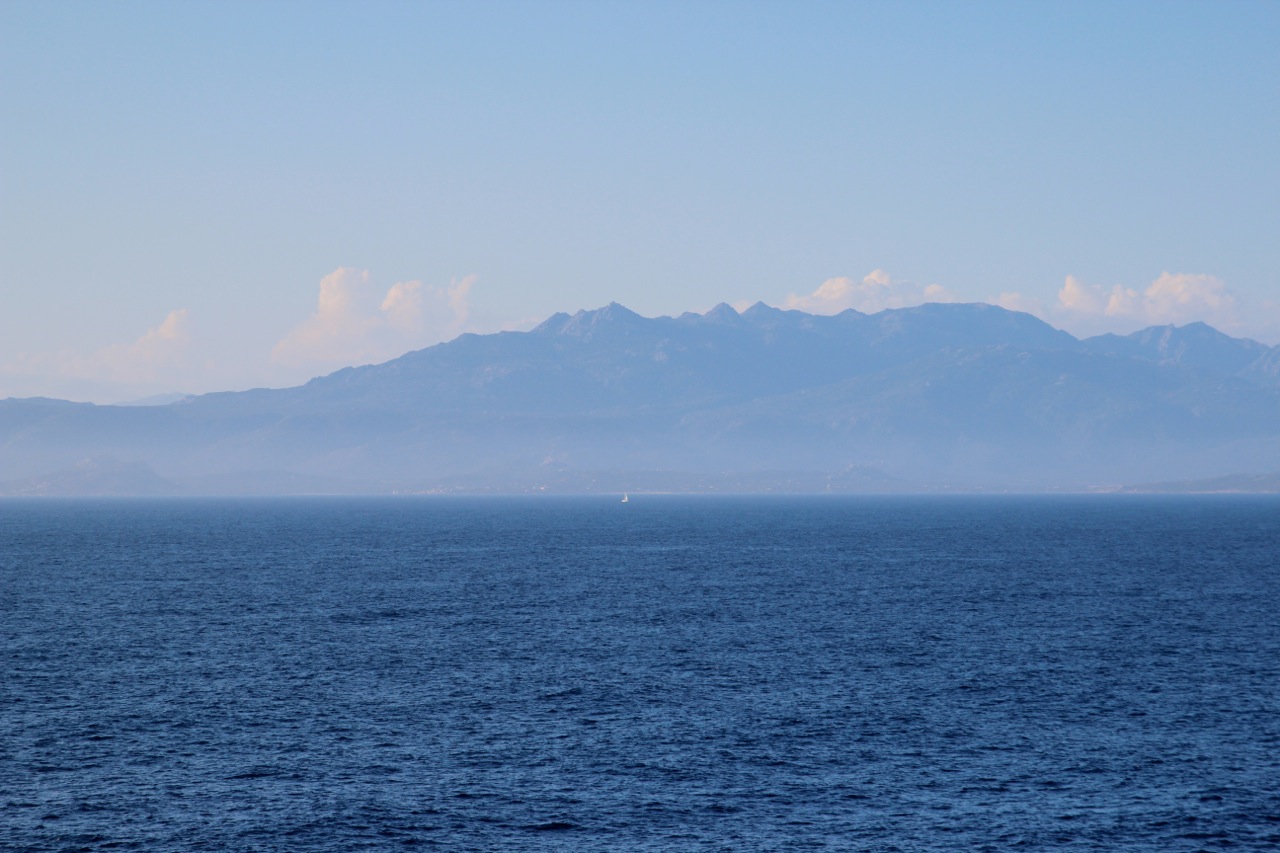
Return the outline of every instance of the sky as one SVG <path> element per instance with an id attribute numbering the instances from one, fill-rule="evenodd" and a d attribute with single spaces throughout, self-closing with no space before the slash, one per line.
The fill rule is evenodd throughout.
<path id="1" fill-rule="evenodd" d="M 619 302 L 647 316 L 765 303 L 821 313 L 901 307 L 928 301 L 985 301 L 1032 313 L 1079 336 L 1202 320 L 1230 334 L 1280 344 L 1280 2 L 1273 2 L 605 2 L 6 2 L 0 5 L 0 394 L 114 402 L 159 394 L 291 385 L 348 364 L 379 361 L 468 332 L 527 329 L 551 314 Z"/>

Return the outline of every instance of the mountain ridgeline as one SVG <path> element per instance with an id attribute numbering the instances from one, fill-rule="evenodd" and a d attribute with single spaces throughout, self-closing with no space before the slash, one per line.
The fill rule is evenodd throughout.
<path id="1" fill-rule="evenodd" d="M 1079 340 L 1029 315 L 985 304 L 930 304 L 869 315 L 850 310 L 826 317 L 756 305 L 741 313 L 724 304 L 702 315 L 646 318 L 614 303 L 598 310 L 554 315 L 532 331 L 468 335 L 376 365 L 347 368 L 293 388 L 208 394 L 154 407 L 97 406 L 42 399 L 0 400 L 0 490 L 9 493 L 260 493 L 430 491 L 866 491 L 1083 489 L 1280 471 L 1280 348 L 1227 336 L 1201 323 Z"/>

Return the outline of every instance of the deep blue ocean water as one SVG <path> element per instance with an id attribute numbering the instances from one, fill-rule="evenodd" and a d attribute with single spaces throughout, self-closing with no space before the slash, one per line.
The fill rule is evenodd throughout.
<path id="1" fill-rule="evenodd" d="M 695 498 L 635 496 L 624 506 L 615 498 L 0 501 L 0 848 L 8 850 L 398 850 L 416 846 L 458 851 L 1073 850 L 1260 850 L 1280 847 L 1280 500 L 1272 498 Z"/>

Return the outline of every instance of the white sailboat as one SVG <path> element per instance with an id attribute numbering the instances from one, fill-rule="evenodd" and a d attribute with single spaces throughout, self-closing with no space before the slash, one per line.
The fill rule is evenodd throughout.
<path id="1" fill-rule="evenodd" d="M 621 501 L 623 503 L 627 503 L 629 502 L 629 498 L 628 494 L 624 492 L 624 495 Z"/>

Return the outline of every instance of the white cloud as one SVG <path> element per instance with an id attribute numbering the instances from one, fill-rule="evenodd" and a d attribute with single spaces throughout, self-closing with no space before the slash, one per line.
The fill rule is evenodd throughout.
<path id="1" fill-rule="evenodd" d="M 34 353 L 20 353 L 0 367 L 4 391 L 0 396 L 53 393 L 100 402 L 111 402 L 134 395 L 182 389 L 191 368 L 191 335 L 189 331 L 189 310 L 175 309 L 167 314 L 162 322 L 131 342 L 102 347 L 87 355 L 70 350 Z"/>
<path id="2" fill-rule="evenodd" d="M 1238 329 L 1241 325 L 1236 310 L 1236 299 L 1221 279 L 1211 275 L 1164 272 L 1142 291 L 1117 284 L 1108 289 L 1098 285 L 1087 285 L 1069 274 L 1058 294 L 1057 314 L 1092 325 L 1135 327 L 1170 324 L 1179 325 L 1195 321 L 1203 321 L 1224 331 Z"/>
<path id="3" fill-rule="evenodd" d="M 1044 317 L 1045 309 L 1043 303 L 1035 298 L 1026 296 L 1019 292 L 1005 292 L 992 299 L 991 303 L 1008 310 L 1027 313 L 1039 317 Z"/>
<path id="4" fill-rule="evenodd" d="M 1173 274 L 1165 272 L 1147 288 L 1144 294 L 1144 303 L 1148 314 L 1167 322 L 1183 323 L 1210 317 L 1235 320 L 1235 298 L 1227 289 L 1224 282 L 1212 275 Z"/>
<path id="5" fill-rule="evenodd" d="M 453 281 L 448 286 L 426 285 L 419 281 L 396 282 L 383 294 L 374 284 L 368 271 L 343 267 L 321 279 L 316 311 L 276 344 L 272 351 L 272 360 L 285 365 L 345 365 L 381 361 L 455 336 L 462 331 L 470 315 L 469 295 L 475 276 Z"/>
<path id="6" fill-rule="evenodd" d="M 421 281 L 400 282 L 393 285 L 388 291 L 380 306 L 388 325 L 392 328 L 402 332 L 413 332 L 419 328 L 423 319 L 423 298 Z"/>
<path id="7" fill-rule="evenodd" d="M 789 294 L 782 307 L 820 314 L 835 314 L 850 308 L 866 313 L 874 313 L 886 309 L 907 307 L 930 302 L 954 302 L 957 298 L 940 285 L 934 284 L 925 286 L 914 282 L 894 279 L 883 269 L 875 269 L 858 281 L 845 277 L 832 278 L 825 281 L 810 295 Z"/>
<path id="8" fill-rule="evenodd" d="M 1100 287 L 1090 287 L 1083 284 L 1072 275 L 1067 275 L 1063 286 L 1058 295 L 1059 305 L 1063 310 L 1088 314 L 1098 314 L 1103 313 L 1106 305 L 1106 296 Z"/>
<path id="9" fill-rule="evenodd" d="M 184 365 L 191 339 L 188 328 L 189 312 L 186 308 L 170 311 L 162 322 L 131 343 L 107 347 L 95 353 L 89 362 L 113 381 L 136 383 L 153 383 Z"/>
<path id="10" fill-rule="evenodd" d="M 12 374 L 39 375 L 70 379 L 97 380 L 133 385 L 144 385 L 157 382 L 186 363 L 190 340 L 188 328 L 189 312 L 185 309 L 177 309 L 168 313 L 163 321 L 132 342 L 103 347 L 86 356 L 69 350 L 31 354 L 19 353 L 15 360 L 5 365 L 4 372 Z"/>
<path id="11" fill-rule="evenodd" d="M 1152 325 L 1180 325 L 1201 320 L 1229 335 L 1253 337 L 1267 343 L 1280 339 L 1280 301 L 1249 300 L 1233 292 L 1222 279 L 1214 275 L 1165 272 L 1142 288 L 1118 284 L 1108 287 L 1087 283 L 1069 274 L 1054 296 L 1012 291 L 1001 292 L 985 301 L 1007 309 L 1028 313 L 1082 337 L 1109 331 L 1126 333 Z M 829 315 L 851 308 L 867 313 L 931 302 L 962 302 L 962 297 L 938 285 L 924 286 L 914 282 L 895 279 L 880 268 L 857 280 L 845 277 L 828 279 L 809 295 L 790 294 L 781 307 Z"/>

